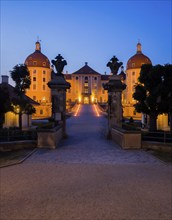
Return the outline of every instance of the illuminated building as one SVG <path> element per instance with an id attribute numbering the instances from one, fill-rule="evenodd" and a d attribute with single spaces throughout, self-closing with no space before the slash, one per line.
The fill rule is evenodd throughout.
<path id="1" fill-rule="evenodd" d="M 133 106 L 136 102 L 133 97 L 133 93 L 135 92 L 135 86 L 138 81 L 138 78 L 140 74 L 141 66 L 144 64 L 152 64 L 151 60 L 145 55 L 142 52 L 142 47 L 140 43 L 138 43 L 137 46 L 137 50 L 135 55 L 134 55 L 128 60 L 126 68 L 126 82 L 125 82 L 127 86 L 125 92 L 124 90 L 125 96 L 125 98 L 123 102 L 123 113 L 124 117 L 132 117 L 136 119 L 141 119 L 141 113 L 137 113 L 135 110 L 134 106 Z"/>
<path id="2" fill-rule="evenodd" d="M 106 103 L 108 98 L 106 89 L 104 91 L 102 84 L 107 82 L 109 78 L 109 75 L 102 75 L 94 70 L 90 67 L 89 67 L 87 61 L 84 66 L 75 72 L 71 74 L 63 74 L 65 75 L 65 79 L 71 84 L 71 88 L 67 91 L 67 96 L 66 100 L 69 102 L 76 102 L 84 104 L 90 104 L 99 102 L 102 103 Z"/>
<path id="3" fill-rule="evenodd" d="M 133 106 L 136 102 L 133 97 L 133 93 L 135 92 L 135 88 L 134 88 L 138 81 L 138 78 L 140 74 L 141 66 L 144 64 L 152 64 L 151 60 L 145 55 L 142 52 L 142 47 L 140 43 L 137 44 L 137 49 L 136 54 L 129 59 L 127 63 L 126 70 L 126 82 L 125 82 L 127 86 L 123 93 L 124 99 L 122 100 L 123 104 L 123 116 L 128 118 L 133 117 L 134 119 L 141 120 L 143 123 L 144 124 L 148 123 L 148 119 L 149 120 L 147 116 L 141 113 L 137 113 L 135 110 L 134 106 Z M 168 117 L 168 115 L 166 114 L 162 114 L 158 116 L 157 121 L 157 128 L 160 129 L 165 130 L 169 130 Z M 147 118 L 147 122 L 145 121 L 145 117 Z"/>
<path id="4" fill-rule="evenodd" d="M 19 116 L 20 106 L 18 105 L 13 104 L 14 99 L 15 100 L 19 100 L 20 98 L 15 89 L 16 88 L 12 86 L 8 83 L 8 79 L 9 77 L 5 75 L 2 75 L 2 83 L 0 83 L 0 88 L 5 91 L 8 92 L 10 101 L 11 102 L 13 107 L 13 111 L 10 111 L 6 112 L 4 116 L 5 116 L 3 125 L 4 129 L 6 127 L 18 127 L 19 125 Z M 32 115 L 24 113 L 22 115 L 22 128 L 29 128 L 31 125 L 31 121 Z M 25 95 L 24 94 L 23 99 L 28 103 L 34 106 L 34 107 L 39 105 L 39 104 L 27 96 Z"/>
<path id="5" fill-rule="evenodd" d="M 31 85 L 29 90 L 28 88 L 26 95 L 28 96 L 40 104 L 39 106 L 35 106 L 36 112 L 33 116 L 33 118 L 43 118 L 50 117 L 51 115 L 51 92 L 47 84 L 51 79 L 51 73 L 50 62 L 48 58 L 41 52 L 41 47 L 40 42 L 37 41 L 36 44 L 35 52 L 31 54 L 26 58 L 25 63 L 27 66 L 29 70 L 31 78 Z"/>

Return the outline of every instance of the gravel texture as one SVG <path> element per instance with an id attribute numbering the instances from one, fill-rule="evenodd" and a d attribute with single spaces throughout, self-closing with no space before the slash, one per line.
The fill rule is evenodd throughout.
<path id="1" fill-rule="evenodd" d="M 150 220 L 172 220 L 172 165 L 167 165 L 151 155 L 141 150 L 123 150 L 113 142 L 105 138 L 107 123 L 105 117 L 96 117 L 92 107 L 86 105 L 81 107 L 79 116 L 71 118 L 67 120 L 67 128 L 68 138 L 60 142 L 60 147 L 54 150 L 42 149 L 37 150 L 34 154 L 23 163 L 14 166 L 1 168 L 1 210 L 0 219 L 19 220 L 57 220 Z"/>

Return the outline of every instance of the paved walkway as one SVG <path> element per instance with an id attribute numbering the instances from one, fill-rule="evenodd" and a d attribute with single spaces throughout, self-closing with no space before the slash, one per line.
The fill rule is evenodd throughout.
<path id="1" fill-rule="evenodd" d="M 93 106 L 86 105 L 81 107 L 78 116 L 67 119 L 67 127 L 68 139 L 62 140 L 58 149 L 52 150 L 40 149 L 22 164 L 1 169 L 1 214 L 0 219 L 23 220 L 41 220 L 57 219 L 62 220 L 124 220 L 164 220 L 172 218 L 172 183 L 171 166 L 167 165 L 145 152 L 140 150 L 123 150 L 113 143 L 105 138 L 106 128 L 106 119 L 103 117 L 97 117 L 95 112 Z"/>
<path id="2" fill-rule="evenodd" d="M 46 150 L 40 150 L 30 158 L 27 162 L 41 162 L 39 161 L 58 163 L 70 163 L 103 164 L 114 164 L 137 163 L 155 163 L 157 164 L 162 163 L 154 157 L 147 153 L 141 150 L 135 150 L 131 151 L 123 150 L 111 140 L 107 140 L 106 136 L 107 128 L 107 121 L 105 117 L 97 117 L 94 106 L 87 105 L 83 105 L 78 112 L 78 115 L 67 120 L 67 129 L 68 139 L 61 141 L 60 145 L 58 149 L 54 151 Z"/>

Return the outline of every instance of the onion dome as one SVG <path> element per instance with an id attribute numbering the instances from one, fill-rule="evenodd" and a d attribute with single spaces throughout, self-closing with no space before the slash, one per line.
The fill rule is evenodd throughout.
<path id="1" fill-rule="evenodd" d="M 41 52 L 41 47 L 40 42 L 37 41 L 36 44 L 35 52 L 31 54 L 26 58 L 25 63 L 28 67 L 39 67 L 50 68 L 50 62 L 48 58 L 42 53 Z"/>
<path id="2" fill-rule="evenodd" d="M 151 60 L 145 55 L 142 52 L 142 48 L 140 43 L 138 43 L 137 46 L 137 50 L 136 54 L 129 59 L 127 63 L 127 69 L 129 69 L 142 68 L 140 67 L 144 64 L 152 64 Z"/>

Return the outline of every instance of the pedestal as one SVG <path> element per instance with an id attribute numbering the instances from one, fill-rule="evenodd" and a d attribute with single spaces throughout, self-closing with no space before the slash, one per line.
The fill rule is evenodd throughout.
<path id="1" fill-rule="evenodd" d="M 66 89 L 69 89 L 70 87 L 70 83 L 69 83 L 64 79 L 63 75 L 55 75 L 51 81 L 47 83 L 49 84 L 47 85 L 51 88 L 52 100 L 52 116 L 56 123 L 61 123 L 63 128 L 63 137 L 66 137 Z"/>
<path id="2" fill-rule="evenodd" d="M 121 82 L 120 77 L 121 76 L 116 75 L 112 75 L 110 78 L 109 82 L 104 85 L 104 89 L 107 90 L 108 90 L 108 136 L 110 139 L 111 135 L 111 128 L 114 127 L 122 127 L 122 107 L 121 96 L 122 92 L 126 87 L 126 85 Z"/>

